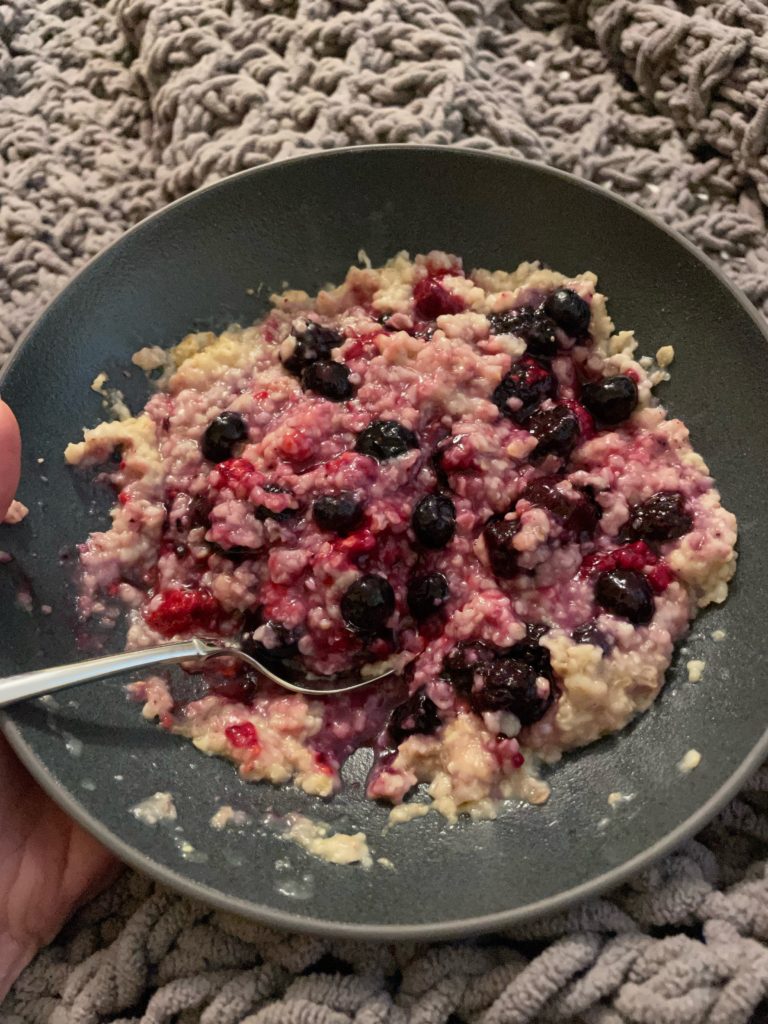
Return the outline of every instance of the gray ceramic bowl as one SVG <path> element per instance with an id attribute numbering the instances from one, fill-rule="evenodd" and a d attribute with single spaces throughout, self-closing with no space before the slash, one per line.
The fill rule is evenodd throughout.
<path id="1" fill-rule="evenodd" d="M 89 383 L 105 369 L 135 405 L 146 396 L 146 383 L 131 369 L 130 356 L 140 345 L 172 343 L 192 328 L 252 321 L 264 312 L 268 293 L 285 281 L 310 291 L 341 276 L 362 247 L 377 262 L 399 250 L 447 249 L 462 254 L 468 266 L 512 267 L 523 258 L 538 258 L 566 272 L 597 271 L 617 325 L 635 327 L 643 352 L 673 343 L 678 357 L 662 398 L 687 422 L 741 527 L 740 569 L 727 605 L 703 613 L 656 706 L 624 733 L 567 758 L 551 771 L 552 799 L 542 808 L 507 806 L 497 821 L 448 827 L 434 814 L 382 835 L 387 810 L 364 800 L 365 751 L 349 762 L 344 792 L 327 804 L 288 789 L 240 783 L 231 767 L 148 725 L 125 699 L 121 680 L 89 685 L 62 697 L 55 710 L 35 701 L 14 709 L 4 725 L 8 736 L 33 773 L 58 802 L 128 862 L 196 898 L 267 922 L 302 930 L 385 939 L 443 937 L 502 926 L 553 910 L 615 884 L 701 827 L 766 755 L 765 579 L 768 572 L 768 418 L 765 414 L 768 354 L 764 329 L 751 306 L 691 246 L 632 206 L 567 175 L 502 157 L 451 149 L 388 147 L 330 152 L 245 172 L 174 204 L 135 228 L 81 272 L 29 333 L 3 374 L 2 393 L 18 412 L 26 444 L 21 496 L 32 511 L 22 526 L 0 529 L 0 547 L 13 553 L 16 562 L 0 568 L 0 672 L 61 662 L 76 657 L 71 571 L 58 558 L 105 520 L 106 499 L 63 465 L 62 449 L 103 413 Z M 298 810 L 341 827 L 365 829 L 376 855 L 393 861 L 395 872 L 377 864 L 369 871 L 313 861 L 257 823 L 240 832 L 213 833 L 207 822 L 222 801 L 247 810 L 257 822 L 269 811 Z M 158 789 L 174 793 L 183 833 L 139 823 L 128 808 Z M 701 684 L 687 684 L 685 662 L 695 656 L 708 663 Z M 675 766 L 690 747 L 704 756 L 697 771 L 683 776 Z M 632 801 L 612 812 L 606 799 L 613 789 L 636 794 Z M 31 614 L 15 598 L 24 577 L 33 590 Z M 178 851 L 181 836 L 204 856 L 188 860 Z M 715 628 L 727 635 L 719 644 L 709 638 Z"/>

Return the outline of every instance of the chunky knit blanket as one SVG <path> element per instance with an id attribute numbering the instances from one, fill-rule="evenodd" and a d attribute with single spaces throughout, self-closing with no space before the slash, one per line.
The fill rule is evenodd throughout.
<path id="1" fill-rule="evenodd" d="M 358 143 L 427 142 L 506 151 L 580 174 L 653 210 L 712 257 L 768 313 L 768 264 L 764 212 L 768 197 L 768 5 L 760 0 L 355 0 L 0 0 L 0 353 L 6 350 L 78 267 L 141 218 L 177 196 L 236 171 L 305 151 Z M 436 945 L 372 945 L 281 934 L 185 900 L 130 872 L 84 910 L 24 973 L 0 1011 L 5 1024 L 242 1024 L 512 1024 L 576 1021 L 586 1024 L 731 1024 L 768 1019 L 768 799 L 766 767 L 703 834 L 619 890 L 550 919 L 487 939 Z"/>

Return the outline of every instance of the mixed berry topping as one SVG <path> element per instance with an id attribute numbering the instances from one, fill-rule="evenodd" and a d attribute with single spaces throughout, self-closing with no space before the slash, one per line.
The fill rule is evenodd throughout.
<path id="1" fill-rule="evenodd" d="M 160 592 L 150 601 L 145 610 L 144 617 L 148 625 L 159 634 L 167 638 L 179 635 L 208 634 L 216 633 L 219 627 L 222 615 L 221 609 L 217 601 L 207 588 L 194 589 L 181 587 L 173 587 Z"/>
<path id="2" fill-rule="evenodd" d="M 262 521 L 269 519 L 280 521 L 285 521 L 296 515 L 298 508 L 295 501 L 295 497 L 289 489 L 275 483 L 266 482 L 261 489 L 267 496 L 272 495 L 277 496 L 273 499 L 265 497 L 263 502 L 256 505 L 253 510 L 256 518 Z"/>
<path id="3" fill-rule="evenodd" d="M 372 423 L 358 434 L 355 445 L 355 450 L 360 453 L 371 457 L 379 461 L 384 461 L 403 455 L 409 450 L 419 448 L 419 440 L 416 433 L 395 420 L 379 420 Z"/>
<path id="4" fill-rule="evenodd" d="M 578 418 L 573 411 L 564 405 L 557 405 L 550 409 L 540 409 L 532 414 L 526 425 L 538 442 L 533 455 L 539 459 L 551 454 L 564 458 L 568 456 L 579 441 L 580 435 L 580 426 Z"/>
<path id="5" fill-rule="evenodd" d="M 236 445 L 248 439 L 248 428 L 242 416 L 236 412 L 228 411 L 220 414 L 211 421 L 203 434 L 200 445 L 204 458 L 215 463 L 220 463 L 231 458 Z"/>
<path id="6" fill-rule="evenodd" d="M 431 549 L 439 549 L 445 547 L 450 542 L 454 535 L 456 527 L 456 510 L 453 502 L 449 497 L 439 494 L 431 494 L 421 498 L 412 512 L 411 523 L 415 536 L 420 544 Z"/>
<path id="7" fill-rule="evenodd" d="M 492 393 L 492 400 L 502 414 L 518 423 L 524 423 L 542 401 L 556 394 L 557 384 L 552 372 L 532 357 L 524 357 L 516 363 Z"/>
<path id="8" fill-rule="evenodd" d="M 496 654 L 492 647 L 482 641 L 462 641 L 451 650 L 443 661 L 442 676 L 451 683 L 460 693 L 469 694 L 472 690 L 476 680 L 480 678 L 487 667 L 494 661 Z"/>
<path id="9" fill-rule="evenodd" d="M 488 318 L 492 334 L 512 334 L 524 340 L 529 355 L 541 358 L 550 358 L 558 352 L 558 343 L 555 331 L 555 322 L 542 310 L 519 309 L 492 314 Z"/>
<path id="10" fill-rule="evenodd" d="M 295 342 L 290 352 L 282 359 L 283 366 L 290 372 L 297 376 L 301 375 L 303 370 L 315 362 L 329 360 L 333 349 L 341 346 L 345 340 L 337 330 L 323 326 L 313 321 L 308 321 L 305 326 L 298 327 L 294 324 L 293 335 Z"/>
<path id="11" fill-rule="evenodd" d="M 320 496 L 314 500 L 312 507 L 313 519 L 319 528 L 336 534 L 340 536 L 346 536 L 361 526 L 364 520 L 364 510 L 362 501 L 358 500 L 353 492 L 347 490 Z"/>
<path id="12" fill-rule="evenodd" d="M 465 307 L 463 300 L 446 289 L 438 276 L 427 276 L 416 283 L 413 288 L 413 295 L 414 307 L 417 313 L 426 320 L 434 320 L 440 315 L 460 313 Z"/>
<path id="13" fill-rule="evenodd" d="M 501 711 L 514 714 L 522 725 L 529 725 L 541 718 L 556 699 L 557 689 L 547 648 L 539 644 L 537 638 L 529 636 L 507 650 L 499 651 L 480 641 L 459 644 L 450 651 L 443 664 L 442 675 L 460 693 L 468 697 L 474 709 L 480 712 Z"/>
<path id="14" fill-rule="evenodd" d="M 225 730 L 226 737 L 234 747 L 242 749 L 259 747 L 259 740 L 258 733 L 254 725 L 249 721 L 242 722 L 228 726 Z"/>
<path id="15" fill-rule="evenodd" d="M 352 397 L 355 390 L 350 378 L 350 371 L 345 364 L 329 360 L 321 360 L 310 364 L 302 370 L 301 381 L 304 389 L 315 393 L 332 401 L 345 401 Z"/>
<path id="16" fill-rule="evenodd" d="M 532 505 L 547 510 L 562 526 L 566 533 L 581 538 L 593 535 L 603 513 L 593 494 L 587 490 L 577 491 L 574 496 L 569 496 L 557 487 L 557 478 L 543 477 L 530 483 L 521 494 L 520 499 L 528 502 Z"/>
<path id="17" fill-rule="evenodd" d="M 410 696 L 408 700 L 396 707 L 392 713 L 388 726 L 389 735 L 392 742 L 398 745 L 410 736 L 418 734 L 429 735 L 435 733 L 441 724 L 437 707 L 421 688 Z"/>
<path id="18" fill-rule="evenodd" d="M 654 617 L 655 605 L 652 587 L 644 574 L 634 569 L 612 569 L 599 573 L 595 583 L 595 598 L 598 604 L 608 612 L 627 619 L 634 624 L 647 624 Z"/>
<path id="19" fill-rule="evenodd" d="M 449 587 L 445 576 L 439 572 L 428 572 L 412 577 L 409 581 L 407 587 L 407 602 L 409 610 L 415 620 L 422 621 L 437 613 L 447 601 L 449 596 Z"/>
<path id="20" fill-rule="evenodd" d="M 663 542 L 679 538 L 691 531 L 693 524 L 692 516 L 687 512 L 683 495 L 678 492 L 661 491 L 654 494 L 644 502 L 633 507 L 630 512 L 629 528 L 633 536 L 649 541 Z"/>
<path id="21" fill-rule="evenodd" d="M 627 420 L 636 407 L 638 400 L 638 392 L 636 382 L 626 375 L 618 375 L 601 379 L 601 381 L 585 383 L 581 390 L 581 402 L 599 423 L 604 426 L 615 426 Z"/>
<path id="22" fill-rule="evenodd" d="M 490 564 L 493 571 L 496 576 L 503 579 L 510 579 L 517 574 L 518 565 L 517 561 L 518 553 L 514 545 L 514 539 L 519 530 L 519 522 L 504 515 L 494 515 L 486 523 L 483 529 L 483 535 Z"/>
<path id="23" fill-rule="evenodd" d="M 482 685 L 472 695 L 472 703 L 478 711 L 502 711 L 515 715 L 522 725 L 528 725 L 542 718 L 554 700 L 554 689 L 549 680 L 538 674 L 534 666 L 523 660 L 512 656 L 504 656 L 496 659 L 482 676 Z"/>
<path id="24" fill-rule="evenodd" d="M 359 633 L 369 634 L 381 632 L 385 628 L 395 609 L 395 596 L 393 588 L 385 578 L 376 574 L 365 574 L 353 582 L 343 595 L 340 604 L 342 617 L 349 628 Z"/>
<path id="25" fill-rule="evenodd" d="M 544 312 L 561 328 L 572 337 L 580 338 L 587 333 L 590 322 L 590 305 L 572 289 L 560 288 L 553 292 L 545 301 L 543 308 Z"/>

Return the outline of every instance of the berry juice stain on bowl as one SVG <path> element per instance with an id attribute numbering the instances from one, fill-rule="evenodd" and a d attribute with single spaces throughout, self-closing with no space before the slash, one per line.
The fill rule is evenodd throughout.
<path id="1" fill-rule="evenodd" d="M 127 610 L 131 648 L 195 634 L 241 635 L 257 656 L 295 660 L 324 675 L 384 662 L 396 667 L 394 676 L 348 695 L 317 700 L 286 693 L 227 660 L 205 665 L 192 699 L 180 699 L 172 677 L 155 675 L 131 687 L 146 716 L 207 752 L 231 759 L 244 779 L 292 785 L 327 798 L 340 787 L 340 765 L 359 746 L 375 749 L 367 796 L 398 806 L 422 782 L 432 805 L 447 817 L 492 817 L 504 798 L 542 803 L 550 793 L 537 768 L 623 727 L 657 697 L 675 646 L 701 607 L 724 600 L 735 565 L 736 528 L 681 420 L 668 418 L 651 391 L 667 374 L 637 361 L 632 332 L 615 331 L 593 273 L 569 277 L 528 262 L 511 271 L 465 271 L 456 256 L 435 251 L 412 260 L 403 252 L 378 269 L 352 267 L 341 285 L 312 297 L 296 290 L 273 297 L 273 311 L 256 326 L 188 336 L 164 355 L 155 348 L 137 353 L 135 364 L 164 371 L 159 388 L 136 417 L 99 424 L 65 452 L 73 467 L 104 464 L 118 495 L 109 530 L 93 533 L 81 547 L 80 615 L 107 626 Z"/>

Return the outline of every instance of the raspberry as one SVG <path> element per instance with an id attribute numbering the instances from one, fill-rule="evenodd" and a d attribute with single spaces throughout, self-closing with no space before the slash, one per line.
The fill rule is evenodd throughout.
<path id="1" fill-rule="evenodd" d="M 234 747 L 242 749 L 247 748 L 253 749 L 256 755 L 260 747 L 258 733 L 254 725 L 249 721 L 245 721 L 240 723 L 230 726 L 225 729 L 225 736 Z"/>
<path id="2" fill-rule="evenodd" d="M 417 282 L 413 289 L 414 307 L 418 314 L 428 320 L 433 320 L 443 314 L 455 314 L 461 312 L 465 307 L 463 299 L 449 292 L 436 276 L 428 276 Z"/>
<path id="3" fill-rule="evenodd" d="M 222 610 L 213 596 L 207 588 L 193 589 L 178 587 L 162 591 L 153 597 L 144 613 L 145 620 L 151 628 L 165 637 L 172 637 L 179 634 L 214 633 L 218 630 Z"/>
<path id="4" fill-rule="evenodd" d="M 218 491 L 226 488 L 230 490 L 236 498 L 245 499 L 255 484 L 259 482 L 261 477 L 251 462 L 243 458 L 236 458 L 226 460 L 218 464 L 211 472 L 209 476 L 209 482 L 212 488 Z"/>

